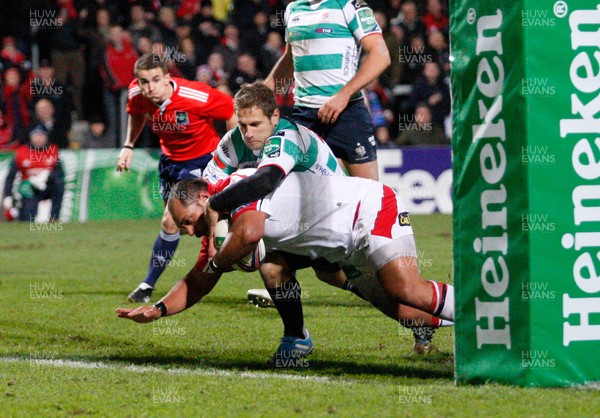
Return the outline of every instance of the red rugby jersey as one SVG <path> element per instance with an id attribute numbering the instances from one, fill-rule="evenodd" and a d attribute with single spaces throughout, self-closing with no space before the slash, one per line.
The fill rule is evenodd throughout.
<path id="1" fill-rule="evenodd" d="M 152 131 L 159 136 L 162 153 L 173 161 L 186 161 L 196 158 L 214 151 L 220 139 L 213 126 L 213 119 L 229 120 L 234 112 L 232 98 L 226 94 L 203 83 L 175 77 L 170 77 L 174 90 L 173 95 L 159 107 L 144 97 L 136 79 L 130 83 L 127 113 L 134 115 L 143 115 L 150 124 Z"/>

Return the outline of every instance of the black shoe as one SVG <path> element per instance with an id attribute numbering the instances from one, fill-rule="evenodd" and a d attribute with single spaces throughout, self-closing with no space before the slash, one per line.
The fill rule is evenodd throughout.
<path id="1" fill-rule="evenodd" d="M 418 354 L 422 354 L 429 353 L 433 351 L 432 339 L 435 332 L 437 328 L 422 326 L 424 327 L 414 327 L 412 328 L 414 339 L 414 343 L 413 348 L 414 352 Z"/>
<path id="2" fill-rule="evenodd" d="M 153 289 L 152 288 L 142 289 L 139 287 L 129 294 L 127 299 L 129 302 L 140 303 L 147 303 L 150 301 Z"/>

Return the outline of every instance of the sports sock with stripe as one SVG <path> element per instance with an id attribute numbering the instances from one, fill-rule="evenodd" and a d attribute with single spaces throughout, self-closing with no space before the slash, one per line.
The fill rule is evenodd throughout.
<path id="1" fill-rule="evenodd" d="M 429 281 L 433 289 L 433 296 L 430 311 L 432 315 L 437 316 L 443 319 L 453 321 L 454 319 L 454 286 L 443 283 L 434 281 Z"/>

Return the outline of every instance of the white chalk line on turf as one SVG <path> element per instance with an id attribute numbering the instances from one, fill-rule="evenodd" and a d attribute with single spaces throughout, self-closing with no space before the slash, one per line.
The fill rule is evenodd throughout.
<path id="1" fill-rule="evenodd" d="M 233 377 L 253 379 L 270 379 L 281 380 L 304 381 L 320 383 L 345 384 L 353 384 L 353 381 L 337 379 L 333 380 L 325 376 L 307 376 L 275 373 L 271 373 L 248 371 L 234 371 L 214 368 L 208 369 L 164 368 L 146 365 L 122 365 L 99 362 L 93 362 L 79 361 L 64 359 L 50 359 L 11 357 L 0 357 L 0 363 L 29 363 L 36 366 L 49 366 L 80 369 L 93 369 L 122 370 L 137 373 L 154 373 L 159 372 L 178 375 L 185 375 L 227 377 Z"/>

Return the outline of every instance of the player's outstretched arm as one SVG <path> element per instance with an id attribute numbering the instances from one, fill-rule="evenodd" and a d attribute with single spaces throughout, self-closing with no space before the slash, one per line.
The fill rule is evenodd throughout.
<path id="1" fill-rule="evenodd" d="M 367 55 L 354 77 L 336 94 L 329 99 L 319 110 L 318 116 L 322 123 L 333 123 L 338 119 L 339 115 L 346 107 L 352 95 L 359 91 L 382 74 L 391 62 L 390 55 L 384 40 L 380 34 L 373 34 L 362 38 L 361 44 Z"/>
<path id="2" fill-rule="evenodd" d="M 126 171 L 130 171 L 130 167 L 133 154 L 133 147 L 143 128 L 145 123 L 144 115 L 136 115 L 128 114 L 128 122 L 126 138 L 118 158 L 116 169 L 117 172 Z"/>
<path id="3" fill-rule="evenodd" d="M 283 55 L 276 63 L 270 73 L 263 83 L 277 94 L 276 87 L 285 87 L 291 83 L 294 70 L 291 46 L 287 44 Z"/>
<path id="4" fill-rule="evenodd" d="M 160 300 L 167 306 L 167 311 L 168 315 L 176 314 L 192 306 L 197 303 L 212 290 L 220 278 L 220 274 L 207 273 L 193 267 L 187 275 L 176 283 L 166 296 Z"/>
<path id="5" fill-rule="evenodd" d="M 185 277 L 177 282 L 165 297 L 163 297 L 159 303 L 163 303 L 169 316 L 179 313 L 197 303 L 214 288 L 221 274 L 207 273 L 193 268 Z M 138 308 L 117 308 L 116 311 L 118 317 L 125 319 L 129 319 L 139 323 L 146 323 L 154 321 L 163 316 L 160 309 L 155 306 L 142 306 Z"/>

